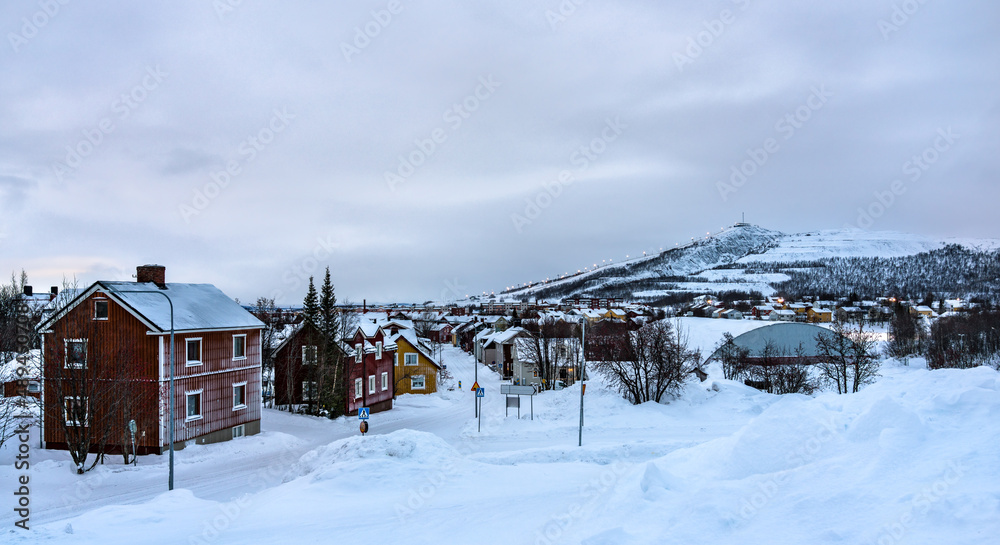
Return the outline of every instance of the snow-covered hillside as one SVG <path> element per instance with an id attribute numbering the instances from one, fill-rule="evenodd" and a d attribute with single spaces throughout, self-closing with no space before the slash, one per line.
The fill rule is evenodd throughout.
<path id="1" fill-rule="evenodd" d="M 801 265 L 814 268 L 834 259 L 867 258 L 903 258 L 927 252 L 936 252 L 956 244 L 977 252 L 995 252 L 1000 246 L 1000 241 L 991 239 L 942 239 L 889 231 L 875 232 L 849 228 L 793 234 L 787 234 L 748 224 L 738 224 L 719 232 L 658 254 L 504 292 L 502 296 L 514 299 L 527 297 L 558 298 L 574 295 L 611 296 L 634 300 L 653 300 L 665 294 L 678 292 L 719 293 L 727 291 L 758 291 L 765 295 L 773 293 L 777 284 L 789 280 L 779 267 Z M 948 291 L 947 285 L 939 291 Z"/>
<path id="2" fill-rule="evenodd" d="M 124 495 L 120 502 L 82 501 L 71 512 L 40 511 L 29 532 L 14 528 L 10 508 L 0 514 L 4 543 L 130 544 L 142 539 L 159 543 L 318 543 L 396 539 L 416 544 L 475 542 L 487 544 L 758 544 L 993 543 L 1000 530 L 1000 373 L 986 368 L 930 371 L 913 361 L 909 368 L 890 362 L 879 381 L 855 395 L 771 396 L 714 375 L 706 382 L 691 381 L 680 398 L 668 404 L 631 405 L 593 380 L 586 390 L 583 447 L 576 446 L 580 391 L 577 387 L 535 396 L 533 421 L 525 405 L 521 419 L 505 415 L 497 377 L 482 369 L 478 377 L 487 390 L 480 433 L 472 409 L 472 392 L 458 390 L 425 397 L 406 396 L 398 410 L 373 415 L 373 435 L 359 437 L 355 420 L 330 421 L 268 413 L 263 435 L 181 451 L 181 488 L 140 498 Z M 67 465 L 48 462 L 32 471 L 33 503 L 57 505 L 82 490 L 89 497 L 101 496 L 112 484 L 126 493 L 131 482 L 164 481 L 164 466 L 154 457 L 144 457 L 138 468 L 104 467 L 85 477 L 74 476 Z M 472 380 L 472 366 L 459 364 L 460 353 L 449 351 L 446 356 L 466 387 Z M 301 453 L 301 445 L 332 434 L 347 434 Z M 215 471 L 228 460 L 235 473 Z M 9 464 L 0 473 L 10 483 Z"/>

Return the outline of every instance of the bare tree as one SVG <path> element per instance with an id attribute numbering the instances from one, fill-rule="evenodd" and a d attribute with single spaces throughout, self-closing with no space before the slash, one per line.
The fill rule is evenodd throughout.
<path id="1" fill-rule="evenodd" d="M 514 339 L 519 360 L 535 367 L 546 389 L 551 389 L 559 377 L 559 368 L 573 366 L 578 362 L 579 328 L 573 324 L 550 317 L 539 322 L 522 324 L 528 334 Z"/>
<path id="2" fill-rule="evenodd" d="M 285 324 L 278 315 L 278 309 L 273 298 L 258 297 L 251 312 L 256 317 L 264 323 L 264 328 L 261 332 L 261 345 L 262 373 L 265 384 L 269 381 L 272 388 L 270 400 L 264 399 L 265 403 L 269 401 L 272 408 L 274 400 L 274 381 L 275 371 L 274 352 L 278 343 L 278 333 L 284 328 Z"/>
<path id="3" fill-rule="evenodd" d="M 84 307 L 78 307 L 54 325 L 55 335 L 47 341 L 44 369 L 47 421 L 56 423 L 64 435 L 67 448 L 80 474 L 92 469 L 106 452 L 120 451 L 128 462 L 127 428 L 129 420 L 152 419 L 150 415 L 141 413 L 139 408 L 155 403 L 159 393 L 159 386 L 155 378 L 143 375 L 144 362 L 134 347 L 116 332 L 91 319 Z M 156 421 L 140 423 L 145 428 L 155 427 Z M 89 453 L 97 454 L 88 466 Z"/>
<path id="4" fill-rule="evenodd" d="M 689 349 L 686 336 L 669 322 L 663 320 L 645 324 L 637 330 L 625 332 L 622 344 L 621 359 L 610 361 L 606 360 L 595 363 L 597 369 L 604 373 L 612 384 L 630 401 L 635 404 L 651 401 L 660 402 L 666 394 L 674 395 L 678 392 L 686 376 L 697 366 L 699 355 L 697 351 Z"/>
<path id="5" fill-rule="evenodd" d="M 822 361 L 818 365 L 822 378 L 836 386 L 838 393 L 858 392 L 862 386 L 871 383 L 878 375 L 880 365 L 875 352 L 877 339 L 874 333 L 866 329 L 863 319 L 856 328 L 850 329 L 841 322 L 835 323 L 831 330 L 834 335 L 820 334 L 816 336 L 817 348 Z"/>

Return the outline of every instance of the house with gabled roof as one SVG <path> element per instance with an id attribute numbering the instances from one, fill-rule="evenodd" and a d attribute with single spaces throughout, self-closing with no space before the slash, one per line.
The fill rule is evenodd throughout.
<path id="1" fill-rule="evenodd" d="M 394 373 L 394 396 L 408 393 L 419 394 L 436 393 L 438 386 L 438 379 L 443 368 L 433 357 L 430 347 L 426 345 L 423 339 L 418 338 L 414 330 L 402 330 L 388 340 L 396 346 Z"/>
<path id="2" fill-rule="evenodd" d="M 169 447 L 170 361 L 174 358 L 174 447 L 211 443 L 259 433 L 262 403 L 261 380 L 261 330 L 265 325 L 212 284 L 165 283 L 165 266 L 148 265 L 137 267 L 136 282 L 99 281 L 69 297 L 37 327 L 42 339 L 43 408 L 42 432 L 45 448 L 64 449 L 78 436 L 100 434 L 100 429 L 115 429 L 113 436 L 90 446 L 109 453 L 124 450 L 122 432 L 131 420 L 135 420 L 137 453 L 161 453 Z"/>
<path id="3" fill-rule="evenodd" d="M 361 322 L 355 329 L 352 335 L 346 339 L 345 351 L 347 358 L 347 391 L 346 408 L 347 414 L 357 414 L 359 408 L 366 407 L 373 413 L 392 409 L 395 354 L 397 347 L 380 325 L 368 322 Z"/>

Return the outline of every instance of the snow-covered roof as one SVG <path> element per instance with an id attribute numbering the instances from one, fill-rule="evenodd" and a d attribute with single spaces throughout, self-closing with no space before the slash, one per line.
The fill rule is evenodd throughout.
<path id="1" fill-rule="evenodd" d="M 27 379 L 31 380 L 40 378 L 40 349 L 34 349 L 27 352 L 27 357 L 24 363 L 25 370 L 20 377 L 17 372 L 21 366 L 16 357 L 0 366 L 0 383 L 8 382 L 23 379 Z"/>
<path id="2" fill-rule="evenodd" d="M 154 330 L 161 332 L 169 332 L 173 323 L 174 331 L 251 329 L 264 328 L 263 323 L 213 285 L 207 284 L 167 283 L 165 289 L 160 289 L 156 284 L 116 281 L 99 281 L 79 293 L 69 302 L 40 324 L 39 328 L 45 328 L 94 293 L 99 291 L 106 294 Z M 173 306 L 173 322 L 171 322 L 171 302 Z"/>
<path id="3" fill-rule="evenodd" d="M 391 337 L 390 341 L 398 348 L 399 339 L 403 339 L 405 342 L 413 347 L 436 367 L 440 368 L 442 366 L 437 363 L 431 355 L 429 349 L 417 336 L 415 331 L 411 330 L 401 330 L 398 334 Z"/>

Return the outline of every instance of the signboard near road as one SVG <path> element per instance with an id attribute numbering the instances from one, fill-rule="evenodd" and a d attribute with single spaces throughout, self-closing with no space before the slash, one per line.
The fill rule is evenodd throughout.
<path id="1" fill-rule="evenodd" d="M 359 420 L 368 420 L 370 412 L 368 407 L 361 407 L 363 408 L 359 408 L 358 414 Z"/>
<path id="2" fill-rule="evenodd" d="M 477 388 L 476 392 L 476 396 L 477 398 L 481 398 L 485 397 L 485 388 Z"/>

